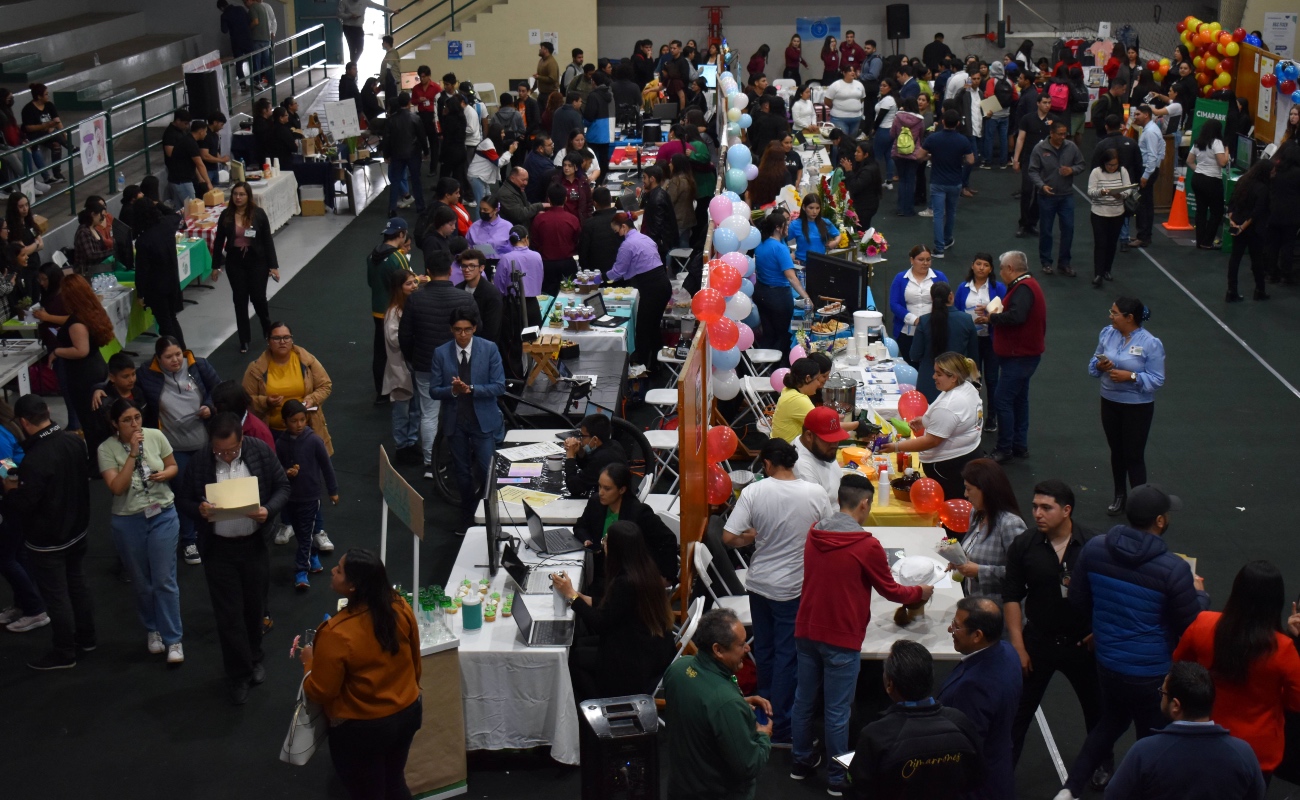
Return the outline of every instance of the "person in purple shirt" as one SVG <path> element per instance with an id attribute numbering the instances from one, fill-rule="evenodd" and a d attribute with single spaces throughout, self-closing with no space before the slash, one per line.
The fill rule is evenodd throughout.
<path id="1" fill-rule="evenodd" d="M 479 203 L 479 219 L 470 225 L 466 237 L 471 246 L 482 251 L 489 247 L 486 253 L 489 257 L 506 252 L 511 248 L 510 238 L 511 223 L 500 217 L 497 203 L 485 199 Z"/>
<path id="2" fill-rule="evenodd" d="M 540 253 L 529 248 L 528 228 L 521 225 L 515 225 L 510 229 L 508 239 L 510 247 L 503 251 L 497 250 L 499 261 L 494 274 L 493 282 L 504 298 L 512 294 L 511 277 L 514 272 L 521 272 L 528 326 L 537 326 L 541 324 L 540 306 L 537 298 L 541 291 L 544 268 Z"/>
<path id="3" fill-rule="evenodd" d="M 635 350 L 632 356 L 633 365 L 642 365 L 646 371 L 655 372 L 658 365 L 658 352 L 660 341 L 660 320 L 672 295 L 672 286 L 659 254 L 656 242 L 635 229 L 632 216 L 625 212 L 618 212 L 612 218 L 611 227 L 622 238 L 614 264 L 607 273 L 608 280 L 636 288 L 640 295 L 636 320 Z"/>

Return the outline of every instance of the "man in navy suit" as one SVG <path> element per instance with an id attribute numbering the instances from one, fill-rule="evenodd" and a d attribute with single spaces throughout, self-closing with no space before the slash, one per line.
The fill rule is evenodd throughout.
<path id="1" fill-rule="evenodd" d="M 462 502 L 463 517 L 457 532 L 461 534 L 468 528 L 490 465 L 496 442 L 503 429 L 503 418 L 496 399 L 505 392 L 505 378 L 502 360 L 496 344 L 474 335 L 479 323 L 478 309 L 467 299 L 467 304 L 453 311 L 450 320 L 452 340 L 438 347 L 432 356 L 430 395 L 441 402 L 442 429 L 449 443 Z"/>
<path id="2" fill-rule="evenodd" d="M 962 656 L 962 660 L 949 676 L 937 698 L 942 705 L 962 711 L 973 723 L 983 744 L 982 754 L 985 778 L 982 787 L 961 794 L 962 800 L 1003 800 L 1014 797 L 1014 781 L 1012 755 L 1012 726 L 1021 695 L 1022 675 L 1019 658 L 1013 647 L 1001 639 L 1003 628 L 1002 611 L 995 601 L 987 597 L 966 597 L 958 602 L 956 616 L 949 629 L 956 649 Z"/>

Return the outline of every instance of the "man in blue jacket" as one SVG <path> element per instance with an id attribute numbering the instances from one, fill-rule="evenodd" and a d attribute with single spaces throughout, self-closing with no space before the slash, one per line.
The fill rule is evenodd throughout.
<path id="1" fill-rule="evenodd" d="M 477 308 L 470 302 L 452 312 L 450 326 L 453 339 L 437 348 L 432 356 L 430 390 L 431 397 L 442 402 L 441 414 L 444 433 L 450 445 L 464 515 L 456 532 L 463 534 L 469 525 L 490 468 L 496 442 L 503 434 L 503 418 L 496 399 L 505 392 L 504 368 L 498 348 L 493 342 L 475 336 L 479 321 Z"/>
<path id="2" fill-rule="evenodd" d="M 1073 800 L 1082 796 L 1085 782 L 1133 722 L 1139 741 L 1164 724 L 1159 695 L 1176 645 L 1183 632 L 1210 602 L 1201 580 L 1180 557 L 1170 552 L 1162 538 L 1169 528 L 1169 513 L 1181 509 L 1181 501 L 1153 484 L 1133 488 L 1126 511 L 1129 524 L 1116 526 L 1104 536 L 1089 540 L 1076 562 L 1068 585 L 1070 602 L 1091 615 L 1101 703 L 1100 718 L 1087 737 L 1056 800 Z"/>
<path id="3" fill-rule="evenodd" d="M 1110 783 L 1105 796 L 1109 800 L 1193 800 L 1200 798 L 1219 800 L 1263 800 L 1267 789 L 1257 759 L 1250 746 L 1210 719 L 1215 697 L 1214 683 L 1208 670 L 1197 662 L 1174 663 L 1159 692 L 1161 711 L 1171 722 L 1161 730 L 1134 744 Z"/>

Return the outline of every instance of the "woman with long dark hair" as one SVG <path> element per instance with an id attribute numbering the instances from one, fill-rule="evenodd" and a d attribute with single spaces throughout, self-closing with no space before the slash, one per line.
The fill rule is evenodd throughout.
<path id="1" fill-rule="evenodd" d="M 824 383 L 819 363 L 810 357 L 794 360 L 783 379 L 783 388 L 774 409 L 771 424 L 771 437 L 791 442 L 801 434 L 805 416 L 815 408 L 812 397 L 818 393 Z"/>
<path id="2" fill-rule="evenodd" d="M 868 140 L 857 141 L 851 156 L 840 154 L 840 165 L 844 172 L 844 178 L 854 211 L 858 218 L 858 227 L 863 230 L 871 227 L 871 221 L 879 208 L 884 188 L 884 175 L 882 166 L 873 155 L 874 144 Z"/>
<path id="3" fill-rule="evenodd" d="M 595 553 L 593 587 L 605 586 L 604 555 L 600 544 L 614 523 L 620 521 L 635 523 L 641 532 L 650 555 L 659 571 L 662 588 L 677 579 L 678 555 L 676 539 L 659 518 L 653 508 L 639 501 L 631 470 L 624 462 L 614 462 L 602 469 L 598 476 L 596 490 L 589 498 L 586 507 L 574 527 L 574 535 Z"/>
<path id="4" fill-rule="evenodd" d="M 822 202 L 820 196 L 814 193 L 808 193 L 802 200 L 799 216 L 788 225 L 787 240 L 795 244 L 795 258 L 798 263 L 806 263 L 808 253 L 824 254 L 839 241 L 840 231 L 822 215 Z"/>
<path id="5" fill-rule="evenodd" d="M 420 277 L 405 270 L 394 270 L 387 275 L 390 293 L 389 303 L 383 322 L 386 362 L 380 391 L 391 400 L 391 429 L 395 444 L 395 455 L 398 459 L 422 457 L 420 449 L 420 414 L 419 403 L 414 396 L 413 378 L 408 365 L 400 350 L 398 331 L 406 300 L 420 285 Z"/>
<path id="6" fill-rule="evenodd" d="M 172 336 L 183 344 L 184 337 L 176 316 L 183 306 L 175 237 L 181 221 L 180 213 L 164 212 L 164 206 L 151 199 L 146 191 L 132 206 L 132 227 L 136 233 L 135 252 L 137 293 L 156 318 L 160 336 Z"/>
<path id="7" fill-rule="evenodd" d="M 788 225 L 786 212 L 779 208 L 774 210 L 759 223 L 761 242 L 754 252 L 755 263 L 753 304 L 757 307 L 761 322 L 761 348 L 777 350 L 782 353 L 782 361 L 786 361 L 791 347 L 789 328 L 794 306 L 791 289 L 801 296 L 807 307 L 811 308 L 812 301 L 798 276 L 786 244 Z"/>
<path id="8" fill-rule="evenodd" d="M 1269 199 L 1272 165 L 1269 160 L 1260 159 L 1236 183 L 1227 211 L 1229 230 L 1233 240 L 1232 249 L 1228 265 L 1228 285 L 1226 302 L 1238 302 L 1244 299 L 1238 291 L 1238 275 L 1242 258 L 1248 251 L 1255 285 L 1253 299 L 1258 301 L 1271 299 L 1265 288 L 1268 266 L 1265 236 L 1269 219 Z"/>
<path id="9" fill-rule="evenodd" d="M 821 80 L 823 87 L 828 87 L 841 77 L 841 59 L 837 38 L 828 34 L 823 41 L 820 57 L 823 64 L 823 74 Z"/>
<path id="10" fill-rule="evenodd" d="M 1229 155 L 1222 139 L 1222 123 L 1216 119 L 1207 119 L 1202 124 L 1198 135 L 1188 153 L 1186 161 L 1187 166 L 1193 168 L 1192 183 L 1196 204 L 1195 218 L 1196 246 L 1200 249 L 1213 250 L 1215 241 L 1219 235 L 1224 209 L 1223 169 L 1228 165 Z"/>
<path id="11" fill-rule="evenodd" d="M 94 269 L 102 264 L 107 257 L 113 254 L 112 243 L 106 242 L 100 230 L 105 220 L 106 209 L 97 207 L 84 209 L 78 213 L 78 227 L 74 236 L 74 256 L 73 263 L 76 270 L 83 275 L 95 271 L 104 271 Z"/>
<path id="12" fill-rule="evenodd" d="M 330 722 L 328 730 L 330 758 L 341 781 L 354 800 L 374 798 L 410 798 L 404 773 L 412 738 L 422 724 L 420 634 L 412 608 L 393 590 L 384 565 L 371 550 L 351 548 L 331 570 L 331 589 L 349 601 L 341 611 L 317 627 L 315 641 L 301 650 L 305 696 L 322 706 Z"/>
<path id="13" fill-rule="evenodd" d="M 796 33 L 791 38 L 784 54 L 784 63 L 783 78 L 793 80 L 797 86 L 802 83 L 802 79 L 799 66 L 808 67 L 807 63 L 802 56 L 802 50 L 801 37 Z"/>
<path id="14" fill-rule="evenodd" d="M 973 319 L 978 315 L 977 309 L 987 305 L 994 297 L 1005 298 L 1006 286 L 994 278 L 994 256 L 986 252 L 976 252 L 972 260 L 972 264 L 964 281 L 956 290 L 955 306 Z M 995 395 L 1000 366 L 998 358 L 992 347 L 992 338 L 988 324 L 976 325 L 979 356 L 976 361 L 985 395 L 990 403 Z M 985 431 L 996 432 L 997 422 L 995 414 L 985 414 Z"/>
<path id="15" fill-rule="evenodd" d="M 1256 560 L 1246 563 L 1235 577 L 1230 595 L 1222 612 L 1202 611 L 1183 635 L 1172 657 L 1177 661 L 1195 661 L 1210 670 L 1215 686 L 1214 721 L 1251 746 L 1267 779 L 1282 761 L 1285 744 L 1285 711 L 1300 711 L 1300 660 L 1294 640 L 1300 635 L 1300 614 L 1292 602 L 1285 629 L 1278 623 L 1285 604 L 1285 588 L 1282 572 L 1269 561 Z"/>
<path id="16" fill-rule="evenodd" d="M 40 251 L 44 249 L 44 241 L 31 210 L 29 199 L 20 192 L 14 192 L 7 198 L 6 211 L 6 219 L 9 231 L 8 241 L 21 244 L 28 258 L 28 268 L 33 270 L 41 265 Z"/>
<path id="17" fill-rule="evenodd" d="M 917 388 L 931 403 L 937 399 L 939 392 L 933 377 L 935 360 L 943 353 L 956 352 L 974 361 L 979 359 L 978 333 L 972 317 L 954 305 L 955 295 L 947 281 L 937 281 L 930 285 L 931 312 L 922 316 L 918 322 L 916 334 L 913 338 L 909 355 L 911 361 L 917 364 L 918 377 L 916 383 Z"/>
<path id="18" fill-rule="evenodd" d="M 250 300 L 260 323 L 263 337 L 269 336 L 270 317 L 267 296 L 268 278 L 279 280 L 278 261 L 268 216 L 257 204 L 250 185 L 242 180 L 231 188 L 231 201 L 219 217 L 212 249 L 214 256 L 214 272 L 225 269 L 230 279 L 236 319 L 240 354 L 247 353 L 251 335 L 248 310 Z"/>
<path id="19" fill-rule="evenodd" d="M 697 188 L 689 158 L 683 153 L 676 153 L 669 163 L 671 176 L 667 181 L 664 187 L 672 204 L 677 223 L 678 235 L 677 247 L 689 248 L 696 219 L 695 214 L 695 201 L 697 194 Z"/>
<path id="20" fill-rule="evenodd" d="M 1001 466 L 991 459 L 979 458 L 968 462 L 962 470 L 966 498 L 972 505 L 969 530 L 960 541 L 969 561 L 961 566 L 949 565 L 948 569 L 963 576 L 963 591 L 968 596 L 1001 597 L 1006 571 L 1007 549 L 1017 536 L 1027 530 L 1011 485 Z"/>
<path id="21" fill-rule="evenodd" d="M 755 76 L 761 73 L 766 73 L 766 68 L 768 57 L 770 53 L 770 46 L 766 44 L 762 44 L 758 48 L 751 56 L 747 64 L 746 73 L 752 83 Z"/>
<path id="22" fill-rule="evenodd" d="M 1293 144 L 1279 149 L 1275 169 L 1269 190 L 1270 217 L 1267 232 L 1268 249 L 1275 254 L 1276 259 L 1272 281 L 1280 281 L 1287 285 L 1295 285 L 1297 281 L 1294 266 L 1297 232 L 1300 228 L 1300 146 Z"/>
<path id="23" fill-rule="evenodd" d="M 589 698 L 633 695 L 651 691 L 673 657 L 672 619 L 663 579 L 653 560 L 639 526 L 632 521 L 616 521 L 610 525 L 601 543 L 605 558 L 605 581 L 599 602 L 577 591 L 564 571 L 552 576 L 553 586 L 567 601 L 588 635 L 575 641 L 568 659 L 576 698 L 580 702 Z"/>
<path id="24" fill-rule="evenodd" d="M 777 140 L 768 143 L 760 159 L 758 176 L 750 182 L 745 193 L 745 200 L 752 209 L 759 209 L 773 204 L 781 190 L 790 181 L 785 162 L 785 152 L 781 142 Z"/>

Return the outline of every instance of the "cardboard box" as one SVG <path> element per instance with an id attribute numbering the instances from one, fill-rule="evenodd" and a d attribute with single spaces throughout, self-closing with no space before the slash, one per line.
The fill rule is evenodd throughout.
<path id="1" fill-rule="evenodd" d="M 224 191 L 218 188 L 214 188 L 205 193 L 203 197 L 204 206 L 209 208 L 225 204 L 226 202 Z"/>
<path id="2" fill-rule="evenodd" d="M 324 187 L 317 185 L 304 185 L 299 187 L 301 216 L 323 216 L 326 212 L 324 197 Z"/>
<path id="3" fill-rule="evenodd" d="M 38 214 L 33 214 L 33 220 L 40 234 L 45 235 L 49 229 L 49 223 L 47 218 Z"/>

